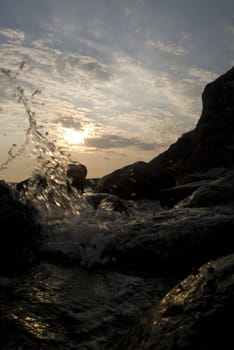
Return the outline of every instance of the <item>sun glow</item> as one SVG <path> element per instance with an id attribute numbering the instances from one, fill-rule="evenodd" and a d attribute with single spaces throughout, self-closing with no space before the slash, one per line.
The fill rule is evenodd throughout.
<path id="1" fill-rule="evenodd" d="M 65 130 L 63 136 L 66 142 L 70 144 L 71 145 L 78 145 L 83 144 L 85 140 L 88 136 L 88 134 L 85 130 L 79 131 L 72 128 L 70 128 Z"/>

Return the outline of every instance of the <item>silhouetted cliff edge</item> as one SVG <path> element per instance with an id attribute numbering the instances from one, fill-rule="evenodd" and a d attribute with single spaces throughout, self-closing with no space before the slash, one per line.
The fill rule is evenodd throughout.
<path id="1" fill-rule="evenodd" d="M 151 160 L 148 164 L 154 168 L 161 167 L 170 169 L 178 177 L 189 173 L 201 171 L 204 172 L 217 167 L 234 168 L 234 76 L 234 67 L 205 87 L 202 96 L 203 107 L 201 116 L 195 129 L 181 136 L 176 143 L 170 146 L 168 150 Z"/>
<path id="2" fill-rule="evenodd" d="M 115 194 L 125 198 L 155 198 L 158 191 L 173 186 L 173 182 L 176 183 L 180 182 L 183 177 L 189 174 L 208 171 L 214 168 L 219 168 L 234 169 L 234 67 L 206 86 L 202 94 L 202 100 L 203 106 L 201 116 L 194 130 L 188 132 L 184 134 L 164 152 L 155 157 L 149 162 L 138 162 L 119 169 L 101 178 L 97 187 L 98 192 L 105 192 Z"/>

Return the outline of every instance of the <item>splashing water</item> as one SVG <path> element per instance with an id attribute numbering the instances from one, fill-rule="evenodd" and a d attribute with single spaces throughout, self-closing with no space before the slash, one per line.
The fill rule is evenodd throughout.
<path id="1" fill-rule="evenodd" d="M 24 195 L 29 199 L 35 203 L 42 213 L 42 216 L 46 216 L 48 221 L 57 209 L 59 215 L 63 209 L 63 216 L 68 212 L 78 215 L 83 205 L 79 194 L 75 192 L 75 201 L 73 192 L 68 195 L 66 172 L 67 166 L 71 161 L 68 155 L 54 143 L 48 140 L 40 131 L 37 125 L 36 114 L 31 108 L 32 98 L 40 92 L 37 88 L 32 94 L 30 99 L 27 97 L 24 90 L 18 82 L 18 78 L 25 65 L 23 61 L 19 66 L 19 70 L 15 73 L 1 67 L 0 71 L 9 81 L 14 91 L 17 102 L 22 104 L 25 110 L 28 121 L 28 128 L 26 131 L 26 136 L 25 141 L 18 151 L 14 152 L 15 144 L 8 150 L 8 158 L 0 167 L 0 171 L 6 169 L 9 163 L 21 155 L 32 145 L 32 155 L 35 157 L 37 166 L 32 175 Z M 38 179 L 44 179 L 39 182 Z"/>
<path id="2" fill-rule="evenodd" d="M 4 169 L 17 157 L 23 154 L 30 147 L 32 147 L 32 154 L 36 160 L 37 165 L 25 189 L 22 193 L 22 197 L 32 202 L 39 211 L 38 219 L 43 226 L 44 232 L 47 238 L 44 243 L 44 249 L 50 253 L 58 253 L 64 255 L 69 259 L 78 261 L 85 266 L 89 266 L 97 262 L 102 262 L 102 253 L 112 236 L 114 234 L 123 232 L 125 225 L 146 218 L 152 210 L 152 203 L 145 208 L 138 204 L 139 208 L 134 204 L 132 207 L 132 216 L 102 208 L 95 210 L 89 203 L 86 197 L 79 194 L 76 190 L 68 191 L 67 174 L 68 165 L 71 161 L 70 157 L 63 150 L 57 146 L 41 133 L 37 123 L 37 118 L 36 114 L 31 108 L 33 97 L 41 92 L 37 89 L 32 93 L 30 98 L 27 97 L 25 91 L 18 82 L 18 78 L 24 67 L 24 61 L 19 66 L 17 73 L 1 68 L 0 72 L 5 76 L 12 86 L 17 102 L 22 104 L 24 108 L 28 122 L 28 126 L 25 137 L 25 141 L 18 151 L 14 153 L 14 146 L 9 150 L 7 160 L 0 167 L 0 171 Z"/>
<path id="3" fill-rule="evenodd" d="M 98 260 L 106 243 L 110 238 L 111 227 L 115 226 L 115 230 L 121 227 L 123 222 L 127 218 L 115 212 L 103 211 L 95 211 L 88 202 L 85 197 L 79 194 L 75 189 L 72 192 L 68 191 L 67 176 L 67 168 L 71 160 L 69 156 L 41 133 L 37 123 L 37 118 L 36 114 L 31 107 L 33 97 L 39 93 L 38 89 L 28 98 L 23 88 L 18 82 L 18 78 L 24 67 L 24 61 L 19 66 L 18 71 L 14 73 L 1 67 L 0 72 L 6 77 L 12 87 L 17 102 L 22 104 L 24 108 L 28 122 L 24 143 L 15 153 L 13 145 L 8 152 L 8 158 L 0 167 L 0 171 L 6 169 L 9 164 L 19 156 L 23 155 L 28 148 L 32 147 L 32 155 L 36 160 L 36 168 L 33 173 L 22 194 L 22 200 L 26 199 L 31 201 L 35 205 L 39 212 L 37 219 L 43 226 L 47 239 L 44 245 L 44 249 L 50 252 L 59 252 L 69 257 L 69 259 L 79 259 L 84 265 L 89 265 Z"/>

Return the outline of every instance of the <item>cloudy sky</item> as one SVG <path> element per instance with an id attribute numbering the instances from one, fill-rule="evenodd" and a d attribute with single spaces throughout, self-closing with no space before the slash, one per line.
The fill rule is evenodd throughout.
<path id="1" fill-rule="evenodd" d="M 4 164 L 9 156 L 15 155 L 15 159 L 0 176 L 11 181 L 17 181 L 29 176 L 32 166 L 30 145 L 17 157 L 26 138 L 26 132 L 29 126 L 27 112 L 15 93 L 15 87 L 20 86 L 24 91 L 24 96 L 43 135 L 70 154 L 73 160 L 87 164 L 89 177 L 99 177 L 127 164 L 140 160 L 148 161 L 164 150 L 183 133 L 194 128 L 200 116 L 201 110 L 201 94 L 206 84 L 231 68 L 234 63 L 234 6 L 232 0 L 47 0 L 0 0 L 0 143 L 0 167 Z"/>

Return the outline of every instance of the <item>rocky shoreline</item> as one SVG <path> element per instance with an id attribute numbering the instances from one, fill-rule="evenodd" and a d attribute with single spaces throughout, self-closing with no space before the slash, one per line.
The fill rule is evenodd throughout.
<path id="1" fill-rule="evenodd" d="M 17 307 L 32 308 L 36 302 L 31 293 L 46 288 L 46 274 L 27 272 L 37 267 L 37 257 L 40 264 L 48 261 L 48 256 L 40 256 L 39 242 L 43 239 L 35 208 L 21 197 L 18 191 L 4 182 L 0 183 L 1 243 L 0 272 L 3 279 L 0 283 L 0 297 L 2 308 L 0 319 L 0 326 L 5 334 L 0 337 L 0 349 L 59 349 L 70 350 L 74 349 L 159 350 L 204 350 L 233 348 L 234 342 L 233 338 L 234 318 L 234 135 L 234 67 L 225 74 L 206 86 L 203 95 L 203 109 L 201 117 L 195 129 L 182 136 L 174 145 L 148 163 L 140 162 L 127 166 L 93 182 L 87 180 L 86 186 L 92 187 L 92 193 L 82 195 L 96 211 L 103 205 L 109 205 L 112 210 L 131 215 L 131 202 L 135 200 L 147 200 L 160 205 L 161 209 L 145 221 L 125 225 L 123 229 L 114 233 L 102 253 L 103 263 L 89 267 L 93 280 L 99 287 L 103 284 L 108 291 L 105 279 L 100 282 L 100 275 L 111 276 L 110 289 L 105 298 L 96 301 L 106 305 L 106 309 L 98 317 L 106 324 L 98 331 L 89 324 L 82 334 L 77 330 L 85 324 L 85 320 L 80 318 L 83 299 L 78 303 L 81 294 L 73 295 L 71 291 L 65 291 L 73 304 L 80 303 L 76 310 L 61 297 L 62 290 L 60 284 L 52 289 L 54 294 L 48 302 L 43 301 L 42 307 L 47 309 L 47 321 L 43 333 L 48 335 L 44 338 L 37 332 L 31 332 L 20 319 L 16 311 Z M 129 306 L 121 304 L 128 311 L 126 319 L 116 311 L 113 296 L 117 288 L 119 294 L 125 280 L 123 298 L 129 302 Z M 66 264 L 59 257 L 52 256 L 53 270 L 50 275 L 55 284 L 57 270 L 61 264 L 60 272 L 67 268 L 71 272 L 74 266 L 79 266 L 79 260 Z M 18 283 L 25 284 L 29 277 L 31 282 L 34 275 L 40 275 L 41 280 L 27 286 L 23 294 L 32 296 L 21 306 L 22 296 Z M 159 293 L 156 285 L 160 279 L 165 282 Z M 86 294 L 91 288 L 86 274 Z M 61 340 L 55 330 L 58 323 L 60 327 Z M 15 278 L 12 287 L 7 282 L 8 278 Z M 110 330 L 105 322 L 108 316 L 112 328 Z M 107 340 L 102 342 L 100 336 L 104 332 Z M 37 320 L 45 316 L 39 313 Z M 87 308 L 91 310 L 93 305 L 88 304 Z M 13 302 L 9 300 L 8 289 Z M 131 310 L 134 316 L 128 318 Z M 48 336 L 55 332 L 55 338 Z M 61 298 L 63 307 L 58 303 Z M 69 279 L 70 289 L 73 283 Z M 15 333 L 15 342 L 11 339 Z M 146 296 L 140 298 L 139 293 Z M 131 287 L 127 282 L 132 281 Z M 79 273 L 84 274 L 80 268 Z"/>

